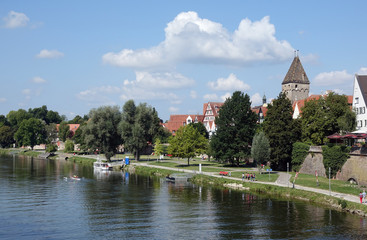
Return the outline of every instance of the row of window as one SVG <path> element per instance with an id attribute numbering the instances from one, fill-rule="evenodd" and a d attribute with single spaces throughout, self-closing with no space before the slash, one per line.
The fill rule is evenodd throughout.
<path id="1" fill-rule="evenodd" d="M 360 107 L 358 108 L 359 107 L 355 108 L 356 115 L 357 114 L 364 114 L 365 112 L 365 107 Z"/>
<path id="2" fill-rule="evenodd" d="M 357 123 L 357 127 L 363 127 L 363 120 L 358 120 Z M 367 127 L 367 120 L 364 120 L 364 127 Z"/>

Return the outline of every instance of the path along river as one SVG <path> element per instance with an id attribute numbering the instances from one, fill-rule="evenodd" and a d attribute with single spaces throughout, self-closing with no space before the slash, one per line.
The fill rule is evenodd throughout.
<path id="1" fill-rule="evenodd" d="M 61 160 L 43 160 L 24 157 L 7 157 L 1 156 L 0 161 L 0 239 L 250 239 L 367 239 L 367 222 L 365 218 L 300 202 L 271 199 L 262 196 L 228 190 L 222 190 L 204 186 L 198 186 L 187 183 L 170 183 L 160 178 L 135 175 L 123 172 L 94 172 L 92 166 L 77 164 Z M 76 181 L 68 178 L 76 173 L 83 179 Z"/>

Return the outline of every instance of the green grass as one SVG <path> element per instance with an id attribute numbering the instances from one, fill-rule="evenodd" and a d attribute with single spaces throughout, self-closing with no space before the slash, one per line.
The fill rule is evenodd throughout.
<path id="1" fill-rule="evenodd" d="M 329 179 L 324 177 L 318 177 L 319 182 L 319 186 L 317 186 L 316 177 L 313 175 L 303 174 L 299 174 L 297 180 L 296 178 L 295 184 L 298 185 L 308 187 L 318 188 L 320 189 L 329 190 Z M 360 186 L 351 184 L 348 182 L 343 181 L 339 180 L 334 180 L 332 179 L 330 180 L 331 184 L 331 191 L 337 192 L 354 195 L 359 195 L 359 192 L 364 190 Z M 295 174 L 296 173 L 291 173 L 292 177 L 290 181 L 293 182 Z"/>
<path id="2" fill-rule="evenodd" d="M 68 161 L 73 161 L 77 163 L 81 163 L 92 164 L 96 161 L 96 159 L 88 158 L 78 156 L 74 156 L 70 158 L 69 157 Z"/>

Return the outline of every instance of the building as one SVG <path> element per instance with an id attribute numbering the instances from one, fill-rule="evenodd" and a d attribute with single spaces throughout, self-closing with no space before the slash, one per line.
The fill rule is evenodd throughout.
<path id="1" fill-rule="evenodd" d="M 209 133 L 209 137 L 213 135 L 216 132 L 215 117 L 217 117 L 219 113 L 219 111 L 221 107 L 224 103 L 220 102 L 207 102 L 209 103 L 204 103 L 203 108 L 203 114 L 204 116 L 203 123 L 206 128 L 207 132 Z"/>
<path id="2" fill-rule="evenodd" d="M 356 114 L 356 127 L 358 132 L 360 132 L 367 133 L 367 115 L 366 111 L 367 93 L 367 75 L 358 75 L 356 74 L 355 76 L 353 90 L 353 102 L 352 107 Z"/>
<path id="3" fill-rule="evenodd" d="M 256 113 L 258 117 L 257 123 L 261 124 L 264 120 L 268 109 L 267 106 L 268 106 L 266 102 L 266 97 L 264 94 L 263 99 L 263 104 L 260 106 L 256 106 L 252 108 L 252 111 Z"/>
<path id="4" fill-rule="evenodd" d="M 286 95 L 288 99 L 290 99 L 292 104 L 296 101 L 306 99 L 309 95 L 309 91 L 310 83 L 309 81 L 306 73 L 297 54 L 296 54 L 290 67 L 282 83 L 282 90 Z"/>
<path id="5" fill-rule="evenodd" d="M 167 129 L 174 135 L 180 127 L 185 126 L 191 123 L 194 123 L 203 122 L 204 116 L 202 115 L 190 115 L 186 114 L 188 115 L 170 115 L 170 120 L 163 124 L 163 128 L 164 127 Z"/>

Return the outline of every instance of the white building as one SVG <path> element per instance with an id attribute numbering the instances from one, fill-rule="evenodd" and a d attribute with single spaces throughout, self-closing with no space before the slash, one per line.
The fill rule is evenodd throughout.
<path id="1" fill-rule="evenodd" d="M 355 77 L 353 91 L 353 110 L 355 111 L 356 115 L 356 120 L 357 124 L 356 128 L 358 132 L 360 132 L 367 133 L 367 115 L 366 111 L 367 93 L 367 75 L 357 75 L 356 73 Z"/>

